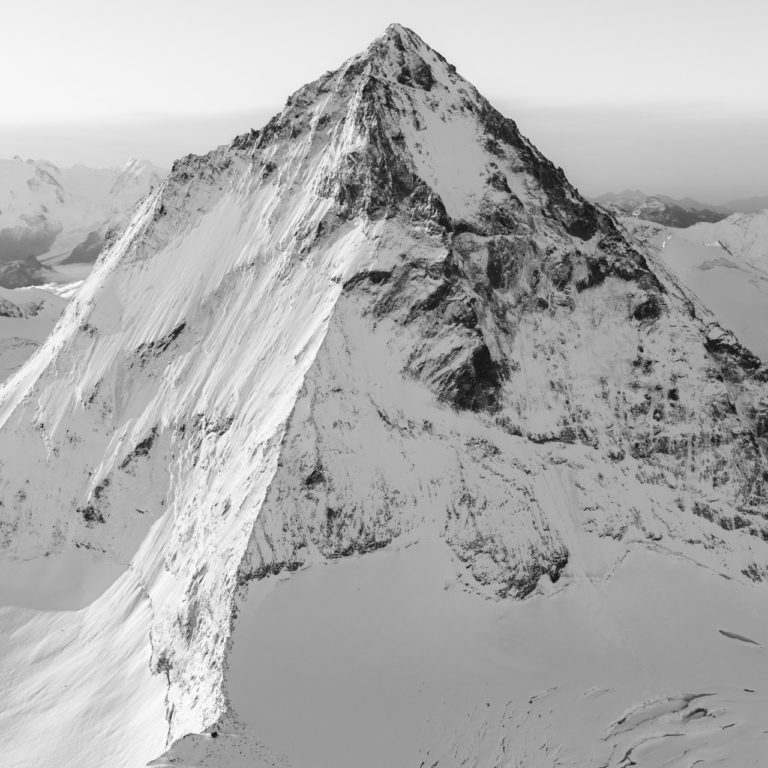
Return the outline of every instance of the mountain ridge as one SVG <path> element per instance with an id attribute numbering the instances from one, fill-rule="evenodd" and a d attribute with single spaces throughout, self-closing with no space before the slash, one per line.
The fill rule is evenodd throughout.
<path id="1" fill-rule="evenodd" d="M 613 206 L 621 215 L 628 213 L 664 225 L 684 228 L 700 222 L 714 223 L 734 214 L 747 214 L 758 213 L 768 207 L 768 198 L 759 196 L 730 200 L 719 205 L 704 203 L 689 196 L 678 198 L 662 194 L 650 194 L 638 189 L 626 189 L 618 193 L 610 192 L 591 198 L 594 202 L 607 207 Z"/>
<path id="2" fill-rule="evenodd" d="M 625 190 L 619 194 L 607 193 L 593 199 L 597 203 L 603 205 L 620 216 L 628 214 L 638 218 L 667 226 L 682 228 L 688 227 L 699 222 L 716 222 L 726 217 L 730 212 L 722 207 L 704 205 L 690 198 L 679 200 L 663 195 L 648 195 L 639 190 Z"/>

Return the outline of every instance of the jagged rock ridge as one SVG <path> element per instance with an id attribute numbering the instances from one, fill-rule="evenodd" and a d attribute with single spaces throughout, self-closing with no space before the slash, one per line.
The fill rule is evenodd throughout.
<path id="1" fill-rule="evenodd" d="M 441 57 L 412 32 L 395 24 L 363 53 L 294 94 L 272 122 L 203 157 L 182 158 L 101 259 L 41 352 L 2 389 L 0 542 L 6 562 L 71 557 L 87 575 L 95 562 L 130 564 L 118 581 L 82 613 L 49 621 L 91 625 L 84 652 L 91 659 L 109 644 L 136 660 L 130 690 L 152 704 L 112 722 L 81 753 L 79 715 L 62 716 L 50 701 L 33 703 L 70 732 L 39 746 L 38 763 L 140 765 L 188 733 L 238 730 L 226 673 L 237 612 L 251 585 L 307 566 L 426 540 L 448 547 L 462 584 L 491 598 L 523 598 L 551 586 L 607 577 L 630 549 L 652 550 L 695 561 L 745 583 L 760 582 L 768 572 L 765 454 L 765 370 L 736 340 L 698 318 L 696 305 L 606 214 L 582 199 L 558 170 Z M 101 689 L 93 675 L 71 682 L 76 663 L 61 674 L 83 697 Z M 114 638 L 128 619 L 115 605 L 127 606 L 137 648 Z M 50 466 L 54 483 L 29 482 Z M 9 736 L 8 754 L 30 747 Z"/>

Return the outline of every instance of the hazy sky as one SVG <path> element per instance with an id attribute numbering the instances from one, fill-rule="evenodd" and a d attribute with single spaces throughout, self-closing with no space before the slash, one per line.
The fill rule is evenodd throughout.
<path id="1" fill-rule="evenodd" d="M 188 151 L 202 152 L 263 121 L 280 107 L 289 93 L 364 47 L 393 20 L 411 26 L 505 112 L 589 195 L 611 188 L 640 186 L 650 191 L 698 195 L 714 200 L 768 192 L 768 100 L 766 96 L 768 5 L 761 0 L 644 0 L 638 4 L 622 0 L 391 0 L 376 5 L 358 0 L 270 2 L 243 0 L 2 0 L 0 7 L 0 155 L 42 156 L 59 163 L 112 164 L 131 156 L 143 156 L 163 164 Z"/>

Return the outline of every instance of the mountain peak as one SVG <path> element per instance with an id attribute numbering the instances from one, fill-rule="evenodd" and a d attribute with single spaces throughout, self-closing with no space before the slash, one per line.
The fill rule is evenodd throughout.
<path id="1" fill-rule="evenodd" d="M 370 47 L 381 47 L 391 48 L 396 51 L 402 53 L 409 51 L 417 53 L 426 52 L 436 53 L 418 34 L 409 28 L 397 23 L 393 23 L 386 27 L 384 34 L 372 42 Z"/>
<path id="2" fill-rule="evenodd" d="M 386 80 L 391 80 L 399 84 L 430 90 L 437 79 L 445 82 L 447 73 L 441 73 L 442 68 L 456 72 L 441 55 L 433 49 L 418 35 L 408 28 L 396 23 L 388 26 L 383 35 L 372 42 L 362 56 L 363 60 L 371 63 L 371 74 Z"/>
<path id="3" fill-rule="evenodd" d="M 401 24 L 396 22 L 393 22 L 388 25 L 385 30 L 384 36 L 395 34 L 409 34 L 418 37 L 414 31 Z"/>
<path id="4" fill-rule="evenodd" d="M 37 759 L 35 765 L 83 766 L 83 744 L 88 744 L 88 765 L 142 766 L 174 739 L 197 733 L 207 749 L 221 749 L 235 723 L 233 647 L 270 655 L 263 644 L 232 639 L 247 590 L 263 605 L 283 586 L 262 590 L 259 581 L 296 578 L 320 563 L 388 556 L 415 543 L 430 547 L 410 583 L 435 582 L 435 592 L 498 599 L 565 592 L 549 602 L 562 607 L 570 589 L 609 581 L 634 557 L 639 573 L 653 572 L 657 556 L 704 565 L 739 585 L 768 580 L 767 370 L 729 335 L 698 314 L 698 305 L 605 213 L 586 202 L 555 167 L 437 53 L 404 27 L 393 25 L 366 50 L 297 92 L 268 124 L 203 157 L 182 158 L 110 244 L 47 343 L 0 393 L 0 551 L 19 565 L 2 584 L 27 585 L 19 575 L 30 559 L 63 565 L 52 573 L 90 585 L 102 582 L 90 558 L 127 568 L 116 584 L 82 611 L 60 611 L 44 625 L 34 618 L 13 647 L 42 649 L 39 676 L 68 697 L 29 697 L 31 682 L 0 677 L 2 700 L 25 702 L 11 738 L 35 758 L 41 722 L 62 721 L 48 754 L 69 749 L 66 760 Z M 509 730 L 508 711 L 530 712 L 530 696 L 507 708 L 515 680 L 505 681 L 498 699 L 461 700 Z M 598 717 L 589 709 L 602 764 L 613 764 L 605 724 L 627 722 L 624 696 Z M 431 742 L 445 737 L 436 731 L 405 756 L 382 755 L 381 765 L 434 764 Z M 72 662 L 49 665 L 39 642 L 41 625 L 47 637 L 71 636 Z M 291 711 L 267 700 L 279 686 L 249 688 L 275 711 Z M 493 757 L 488 763 L 530 763 L 525 753 Z M 316 620 L 301 612 L 283 641 Z M 549 658 L 575 659 L 568 637 Z M 113 659 L 125 659 L 133 677 L 115 677 Z M 709 671 L 681 681 L 679 690 L 692 690 Z M 566 699 L 589 702 L 586 681 Z M 602 615 L 595 640 L 583 645 L 603 649 Z M 394 565 L 386 565 L 374 582 L 387 584 Z M 709 659 L 716 666 L 724 651 L 712 643 Z M 355 608 L 366 633 L 379 631 Z M 428 625 L 429 642 L 447 624 Z M 560 635 L 538 624 L 535 637 Z M 355 761 L 322 760 L 323 765 L 361 765 Z M 277 660 L 294 667 L 301 653 Z M 104 694 L 111 706 L 90 708 Z M 311 601 L 322 609 L 329 590 Z"/>
<path id="5" fill-rule="evenodd" d="M 410 29 L 393 23 L 368 48 L 289 96 L 285 108 L 262 129 L 237 137 L 231 148 L 256 154 L 268 174 L 276 161 L 271 157 L 284 142 L 295 142 L 301 137 L 326 156 L 317 185 L 343 202 L 346 211 L 392 210 L 407 198 L 432 201 L 426 206 L 450 228 L 467 227 L 478 232 L 501 234 L 527 204 L 546 211 L 545 215 L 562 223 L 568 233 L 586 241 L 599 232 L 612 233 L 610 221 L 581 198 L 558 169 L 521 136 L 514 122 L 500 114 L 449 62 Z M 195 162 L 176 164 L 181 174 L 188 174 Z M 214 152 L 213 163 L 222 159 Z"/>
<path id="6" fill-rule="evenodd" d="M 386 28 L 384 34 L 378 39 L 400 40 L 399 44 L 426 45 L 421 37 L 408 27 L 398 23 L 391 23 Z"/>

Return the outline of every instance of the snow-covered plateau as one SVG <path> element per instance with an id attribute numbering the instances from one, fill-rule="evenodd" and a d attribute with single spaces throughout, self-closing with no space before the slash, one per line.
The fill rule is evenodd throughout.
<path id="1" fill-rule="evenodd" d="M 557 169 L 438 54 L 410 30 L 394 24 L 364 52 L 296 92 L 273 120 L 202 157 L 181 158 L 100 257 L 43 346 L 0 388 L 0 755 L 7 768 L 200 768 L 603 767 L 763 766 L 768 749 L 768 611 L 768 370 L 660 259 L 657 246 L 582 198 Z"/>

